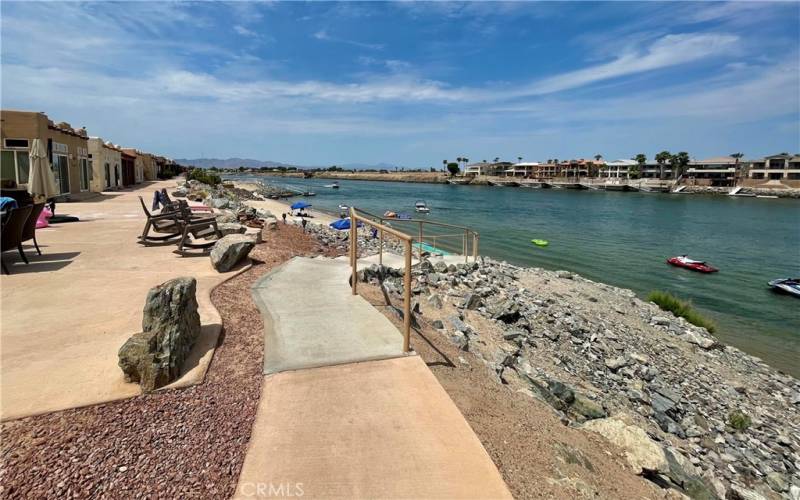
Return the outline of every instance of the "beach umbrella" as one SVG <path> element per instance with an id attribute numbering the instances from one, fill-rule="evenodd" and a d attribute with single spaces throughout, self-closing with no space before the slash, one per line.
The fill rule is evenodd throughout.
<path id="1" fill-rule="evenodd" d="M 299 201 L 291 205 L 291 209 L 294 210 L 307 208 L 312 206 L 312 205 L 308 203 L 303 201 Z"/>
<path id="2" fill-rule="evenodd" d="M 350 218 L 339 219 L 329 224 L 329 226 L 335 229 L 339 230 L 343 230 L 350 229 L 351 225 Z M 357 227 L 363 227 L 364 224 L 360 221 L 357 223 Z"/>
<path id="3" fill-rule="evenodd" d="M 343 230 L 350 229 L 350 222 L 349 218 L 345 218 L 347 219 L 340 219 L 329 224 L 332 228 L 339 230 Z"/>
<path id="4" fill-rule="evenodd" d="M 30 161 L 29 180 L 27 186 L 28 192 L 34 197 L 43 197 L 46 199 L 53 197 L 59 194 L 55 181 L 54 175 L 50 167 L 45 146 L 39 138 L 33 140 L 29 157 Z"/>

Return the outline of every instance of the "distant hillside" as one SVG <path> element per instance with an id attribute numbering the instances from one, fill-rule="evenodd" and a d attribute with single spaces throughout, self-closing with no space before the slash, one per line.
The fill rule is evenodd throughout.
<path id="1" fill-rule="evenodd" d="M 268 160 L 266 161 L 252 159 L 236 158 L 221 159 L 213 158 L 199 158 L 197 159 L 175 159 L 177 163 L 184 166 L 192 166 L 200 168 L 209 168 L 213 167 L 222 168 L 236 168 L 240 167 L 251 168 L 257 168 L 294 167 L 302 169 L 311 168 L 326 168 L 332 165 L 318 166 L 306 166 L 296 165 Z M 386 170 L 393 171 L 404 167 L 381 162 L 376 164 L 355 163 L 343 164 L 336 164 L 341 168 L 349 170 Z"/>
<path id="2" fill-rule="evenodd" d="M 240 167 L 251 168 L 259 168 L 266 167 L 270 168 L 279 167 L 291 167 L 295 165 L 272 161 L 264 161 L 252 159 L 234 158 L 223 159 L 209 158 L 200 158 L 198 159 L 176 159 L 175 161 L 181 165 L 188 166 L 192 166 L 200 168 L 209 168 L 213 167 L 222 168 L 236 168 Z"/>

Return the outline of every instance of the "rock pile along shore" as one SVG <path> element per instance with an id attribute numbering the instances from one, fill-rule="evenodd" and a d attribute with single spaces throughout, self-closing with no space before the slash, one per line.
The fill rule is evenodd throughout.
<path id="1" fill-rule="evenodd" d="M 484 362 L 491 377 L 551 406 L 565 424 L 600 433 L 626 450 L 632 469 L 662 486 L 672 488 L 694 498 L 800 498 L 800 382 L 734 347 L 722 345 L 707 331 L 637 298 L 633 292 L 589 280 L 569 272 L 519 267 L 485 258 L 476 263 L 454 265 L 425 261 L 414 268 L 412 288 L 416 322 L 430 325 L 465 351 L 469 351 Z M 395 304 L 402 302 L 402 272 L 375 266 L 360 270 L 360 279 L 383 284 Z M 321 244 L 346 252 L 347 237 L 320 226 L 314 230 Z M 366 253 L 375 253 L 378 243 L 365 234 L 359 236 Z M 399 254 L 396 243 L 390 250 Z"/>

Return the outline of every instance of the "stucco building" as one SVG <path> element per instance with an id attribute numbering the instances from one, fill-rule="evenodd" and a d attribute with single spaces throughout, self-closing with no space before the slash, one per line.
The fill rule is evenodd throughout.
<path id="1" fill-rule="evenodd" d="M 98 192 L 114 189 L 121 187 L 121 153 L 120 149 L 111 143 L 103 141 L 103 139 L 98 137 L 90 137 L 88 141 L 89 157 L 92 163 L 92 178 L 90 184 L 91 191 Z"/>
<path id="2" fill-rule="evenodd" d="M 90 190 L 90 182 L 92 175 L 92 164 L 88 154 L 88 138 L 85 129 L 75 129 L 65 122 L 56 124 L 41 112 L 2 110 L 0 114 L 0 146 L 2 181 L 4 185 L 14 184 L 24 186 L 28 183 L 30 149 L 34 138 L 38 138 L 45 144 L 49 160 L 55 176 L 56 184 L 61 195 L 76 195 Z"/>

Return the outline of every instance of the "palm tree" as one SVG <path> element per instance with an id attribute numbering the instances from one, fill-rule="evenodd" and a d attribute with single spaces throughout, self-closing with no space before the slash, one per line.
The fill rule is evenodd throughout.
<path id="1" fill-rule="evenodd" d="M 521 164 L 523 157 L 519 156 L 518 156 L 518 162 L 520 162 Z"/>
<path id="2" fill-rule="evenodd" d="M 671 156 L 670 160 L 669 160 L 674 169 L 673 174 L 673 179 L 679 179 L 682 175 L 686 169 L 690 161 L 690 158 L 687 152 L 680 152 L 675 155 Z"/>
<path id="3" fill-rule="evenodd" d="M 634 178 L 638 178 L 640 176 L 645 164 L 647 163 L 647 158 L 645 154 L 641 153 L 636 155 L 633 159 L 638 164 L 632 171 L 629 167 L 628 172 L 628 178 L 630 178 L 632 174 Z"/>
<path id="4" fill-rule="evenodd" d="M 738 185 L 739 180 L 741 177 L 739 167 L 740 160 L 744 155 L 740 152 L 739 152 L 729 155 L 735 159 L 735 185 Z"/>
<path id="5" fill-rule="evenodd" d="M 494 163 L 498 163 L 500 160 L 500 158 L 499 157 L 495 157 L 494 159 Z"/>
<path id="6" fill-rule="evenodd" d="M 666 162 L 671 160 L 672 156 L 669 151 L 665 150 L 656 154 L 655 159 L 659 166 L 659 179 L 663 181 L 664 169 L 664 165 Z"/>
<path id="7" fill-rule="evenodd" d="M 595 160 L 599 162 L 603 157 L 601 154 L 596 154 L 594 157 Z"/>

